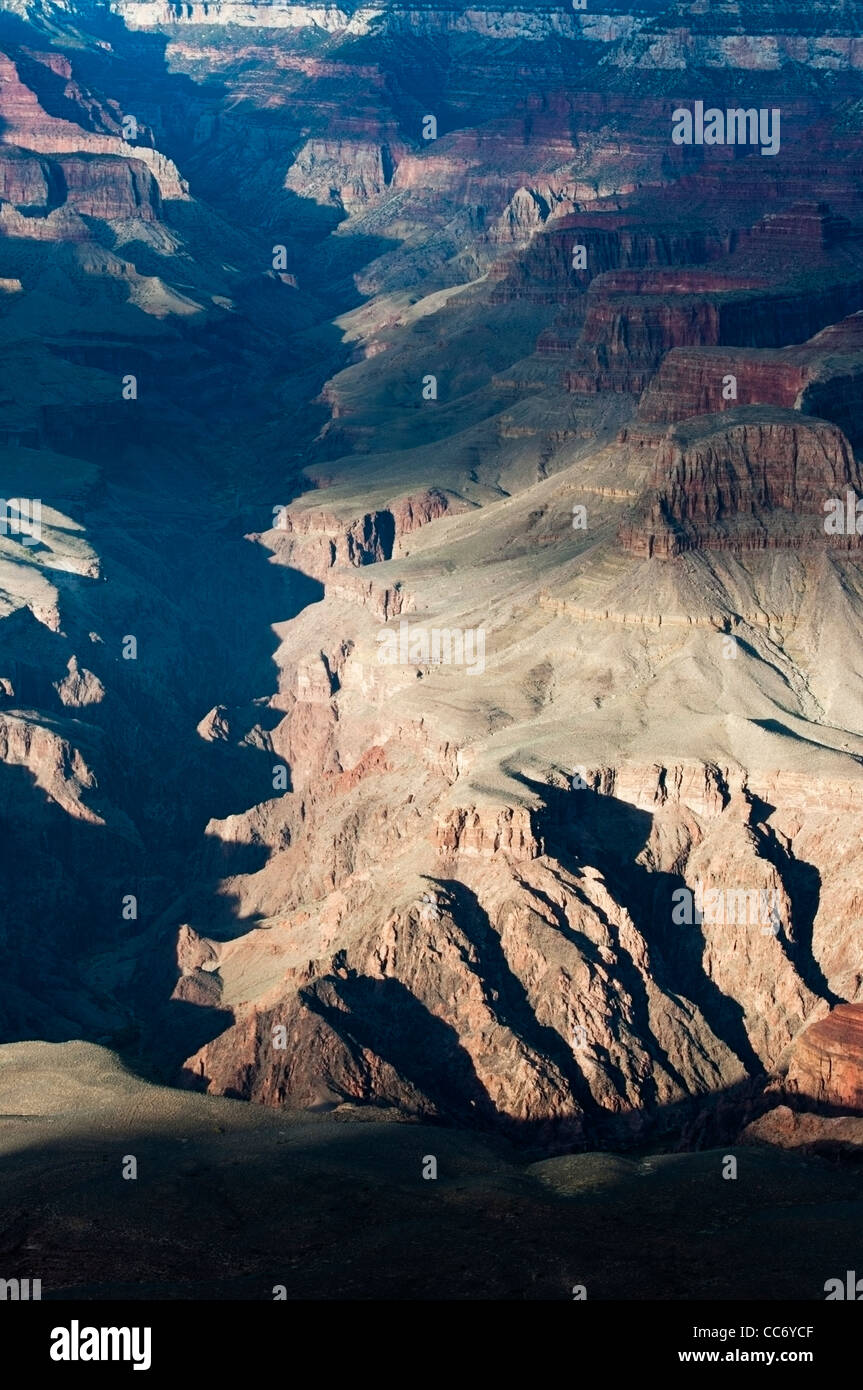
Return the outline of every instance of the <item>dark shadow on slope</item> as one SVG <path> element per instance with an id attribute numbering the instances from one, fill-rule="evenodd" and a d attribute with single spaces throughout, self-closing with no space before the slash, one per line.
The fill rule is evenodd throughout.
<path id="1" fill-rule="evenodd" d="M 750 721 L 753 725 L 766 731 L 794 741 L 799 744 L 807 744 L 819 750 L 823 749 L 824 745 L 816 740 L 807 738 L 775 718 L 767 718 L 763 719 L 754 719 Z M 759 653 L 752 652 L 758 660 L 763 660 Z"/>
<path id="2" fill-rule="evenodd" d="M 768 821 L 777 808 L 750 794 L 752 806 L 751 826 L 757 838 L 759 851 L 763 858 L 772 864 L 784 886 L 790 902 L 792 931 L 781 934 L 779 939 L 787 956 L 808 988 L 816 995 L 825 999 L 833 1006 L 842 1001 L 830 988 L 822 970 L 813 953 L 814 925 L 820 902 L 821 877 L 817 867 L 795 857 L 791 848 L 783 845 Z"/>
<path id="3" fill-rule="evenodd" d="M 0 1007 L 0 1035 L 4 1041 L 37 1038 L 63 1041 L 82 1036 L 113 1044 L 130 1022 L 109 986 L 88 975 L 87 960 L 101 953 L 113 953 L 121 960 L 140 927 L 123 917 L 123 895 L 134 893 L 140 871 L 140 847 L 126 836 L 122 824 L 114 831 L 64 809 L 45 793 L 26 766 L 0 764 L 0 841 L 3 847 L 3 890 L 0 899 L 0 969 L 4 986 Z M 81 800 L 92 811 L 112 814 L 104 799 L 83 793 Z M 38 729 L 33 744 L 38 748 Z"/>
<path id="4" fill-rule="evenodd" d="M 553 917 L 556 929 L 562 937 L 575 947 L 586 961 L 597 971 L 603 971 L 606 967 L 596 946 L 585 933 L 573 929 L 568 922 L 563 909 L 534 884 L 528 885 L 521 881 L 522 886 L 529 895 L 539 900 Z M 623 1072 L 611 1058 L 607 1049 L 597 1047 L 595 1051 L 602 1068 L 619 1094 L 625 1094 L 626 1083 Z M 600 909 L 591 903 L 591 908 L 610 931 L 610 925 Z M 676 1075 L 666 1056 L 663 1063 L 672 1075 Z M 582 898 L 586 905 L 588 899 Z"/>
<path id="5" fill-rule="evenodd" d="M 589 1087 L 568 1043 L 555 1029 L 538 1021 L 523 984 L 511 968 L 504 952 L 499 929 L 495 928 L 473 891 L 457 880 L 438 878 L 437 882 L 447 895 L 448 905 L 454 919 L 477 951 L 478 959 L 473 969 L 481 986 L 490 1011 L 539 1058 L 548 1058 L 565 1078 L 573 1096 L 589 1119 L 596 1106 Z"/>
<path id="6" fill-rule="evenodd" d="M 7 1118 L 3 1125 L 16 1147 L 0 1156 L 0 1246 L 5 1278 L 42 1278 L 44 1299 L 271 1300 L 275 1285 L 284 1285 L 289 1299 L 571 1301 L 573 1281 L 586 1284 L 590 1300 L 823 1299 L 824 1279 L 856 1267 L 863 1188 L 861 1168 L 765 1147 L 736 1146 L 630 1164 L 594 1154 L 530 1169 L 530 1155 L 496 1139 L 460 1134 L 429 1124 L 393 1124 L 373 1116 L 270 1113 L 198 1095 L 179 1096 L 166 1124 L 121 1087 L 115 1095 L 93 1088 L 107 1110 L 84 1117 L 60 1138 L 38 1114 Z M 133 1201 L 121 1173 L 126 1152 L 139 1160 Z M 739 1163 L 739 1181 L 721 1180 L 729 1150 Z M 437 1158 L 437 1180 L 423 1181 L 424 1157 Z M 39 1069 L 33 1073 L 32 1100 L 39 1102 Z"/>
<path id="7" fill-rule="evenodd" d="M 352 973 L 344 980 L 333 976 L 299 992 L 308 1009 L 322 1018 L 353 1050 L 368 1049 L 386 1063 L 451 1123 L 501 1129 L 501 1120 L 454 1028 L 430 1012 L 401 982 L 391 977 L 380 980 Z M 325 1003 L 318 989 L 327 982 L 345 1005 L 344 1010 Z"/>
<path id="8" fill-rule="evenodd" d="M 537 816 L 539 829 L 548 851 L 576 875 L 581 863 L 588 863 L 599 869 L 645 939 L 650 952 L 651 974 L 657 986 L 668 994 L 688 999 L 697 1006 L 711 1030 L 739 1059 L 749 1073 L 758 1076 L 764 1069 L 746 1034 L 742 1005 L 726 996 L 704 972 L 705 937 L 700 923 L 676 927 L 672 922 L 673 892 L 686 886 L 683 876 L 651 871 L 637 862 L 637 856 L 648 842 L 653 818 L 648 813 L 610 796 L 604 796 L 589 789 L 569 791 L 521 779 L 545 804 Z M 647 1002 L 633 966 L 632 976 L 624 982 L 635 989 L 642 1017 L 640 1033 L 645 1039 L 653 1037 L 647 1018 Z"/>

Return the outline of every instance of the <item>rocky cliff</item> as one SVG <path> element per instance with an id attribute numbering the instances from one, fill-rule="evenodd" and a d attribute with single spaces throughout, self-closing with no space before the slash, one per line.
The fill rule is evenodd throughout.
<path id="1" fill-rule="evenodd" d="M 860 1052 L 863 1035 L 863 1011 L 859 1005 L 843 1004 L 832 1010 L 828 1016 L 809 1026 L 795 1042 L 786 1082 L 788 1089 L 803 1101 L 819 1107 L 828 1107 L 831 1111 L 860 1114 L 863 1110 L 863 1057 Z"/>
<path id="2" fill-rule="evenodd" d="M 671 557 L 690 547 L 762 548 L 778 545 L 807 546 L 830 543 L 857 545 L 857 533 L 829 535 L 825 526 L 825 503 L 852 490 L 855 498 L 861 487 L 859 468 L 847 440 L 838 428 L 821 421 L 802 420 L 794 414 L 743 409 L 718 417 L 700 417 L 688 427 L 671 428 L 657 451 L 645 492 L 619 534 L 623 544 L 638 554 Z"/>

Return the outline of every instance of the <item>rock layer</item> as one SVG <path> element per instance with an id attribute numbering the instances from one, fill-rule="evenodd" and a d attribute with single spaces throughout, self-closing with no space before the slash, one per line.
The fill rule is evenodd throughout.
<path id="1" fill-rule="evenodd" d="M 828 543 L 846 546 L 859 544 L 858 534 L 827 535 L 824 505 L 831 497 L 844 499 L 849 488 L 855 497 L 861 486 L 859 469 L 850 446 L 840 430 L 826 422 L 806 420 L 794 415 L 742 410 L 717 417 L 704 417 L 688 427 L 672 427 L 659 447 L 646 490 L 620 534 L 621 543 L 638 555 L 670 557 L 694 547 L 745 548 L 797 547 Z"/>
<path id="2" fill-rule="evenodd" d="M 842 1004 L 833 1009 L 826 1017 L 811 1025 L 796 1039 L 787 1076 L 788 1089 L 804 1101 L 836 1111 L 863 1115 L 863 1006 L 856 1004 Z"/>

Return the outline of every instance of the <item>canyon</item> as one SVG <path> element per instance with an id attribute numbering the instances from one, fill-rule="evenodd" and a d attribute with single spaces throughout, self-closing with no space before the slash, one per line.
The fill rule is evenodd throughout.
<path id="1" fill-rule="evenodd" d="M 405 1166 L 444 1145 L 455 1177 L 437 1250 L 456 1297 L 481 1296 L 454 1256 L 459 1212 L 482 1173 L 521 1234 L 583 1218 L 587 1192 L 634 1212 L 645 1180 L 672 1212 L 672 1174 L 690 1173 L 689 1239 L 723 1151 L 811 1203 L 835 1204 L 813 1265 L 764 1271 L 790 1297 L 818 1296 L 845 1203 L 857 1210 L 863 1121 L 859 849 L 863 828 L 863 572 L 859 536 L 826 531 L 824 503 L 862 491 L 863 223 L 860 6 L 603 2 L 602 9 L 295 5 L 7 0 L 0 12 L 0 492 L 42 501 L 38 544 L 0 534 L 0 818 L 7 853 L 0 918 L 0 1051 L 9 1116 L 32 1115 L 47 1173 L 61 1138 L 85 1164 L 92 1141 L 61 1101 L 65 1066 L 95 1126 L 120 1137 L 125 1106 L 159 1154 L 188 1125 L 199 1164 L 235 1193 L 234 1154 L 254 1155 L 260 1242 L 276 1189 L 262 1175 L 282 1142 L 337 1168 L 356 1145 L 384 1228 L 406 1219 Z M 782 108 L 781 148 L 673 143 L 672 111 L 697 99 L 706 106 Z M 427 632 L 484 633 L 483 664 L 381 659 L 381 636 L 404 623 Z M 776 902 L 779 930 L 704 914 L 680 925 L 673 905 L 694 886 Z M 78 1269 L 36 1216 L 59 1287 L 118 1297 L 108 1264 Z M 502 1273 L 492 1296 L 561 1297 L 569 1275 L 556 1269 L 514 1295 Z M 215 1297 L 259 1297 L 258 1284 L 224 1266 Z M 625 1296 L 632 1268 L 608 1271 L 605 1297 Z M 171 1286 L 204 1297 L 185 1265 Z M 371 1278 L 358 1252 L 348 1291 Z"/>

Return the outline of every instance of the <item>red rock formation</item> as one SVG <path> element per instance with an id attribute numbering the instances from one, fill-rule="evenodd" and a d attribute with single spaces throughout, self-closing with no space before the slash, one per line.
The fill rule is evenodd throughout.
<path id="1" fill-rule="evenodd" d="M 54 171 L 51 161 L 22 150 L 3 146 L 0 150 L 0 198 L 19 208 L 29 207 L 46 208 L 57 202 L 56 195 L 52 193 L 52 178 Z"/>
<path id="2" fill-rule="evenodd" d="M 645 493 L 618 532 L 622 545 L 640 555 L 670 557 L 694 547 L 727 548 L 766 548 L 830 542 L 846 546 L 859 544 L 859 536 L 827 536 L 824 530 L 824 501 L 861 487 L 860 471 L 846 438 L 836 426 L 787 412 L 780 416 L 762 409 L 745 409 L 729 415 L 706 417 L 669 429 L 656 455 Z"/>
<path id="3" fill-rule="evenodd" d="M 801 1099 L 835 1110 L 863 1114 L 863 1004 L 839 1004 L 825 1017 L 810 1025 L 794 1042 L 786 1082 L 787 1090 Z"/>
<path id="4" fill-rule="evenodd" d="M 116 109 L 110 111 L 72 82 L 66 82 L 64 99 L 72 113 L 78 106 L 81 124 L 48 113 L 35 90 L 22 78 L 19 66 L 5 54 L 0 54 L 0 129 L 4 145 L 0 157 L 0 197 L 19 207 L 68 207 L 79 214 L 112 220 L 136 217 L 149 221 L 161 218 L 162 198 L 187 198 L 188 190 L 172 162 L 144 141 L 132 146 L 120 136 Z M 36 78 L 44 67 L 65 76 L 68 63 L 62 58 L 58 69 L 51 55 L 28 54 L 27 68 Z"/>
<path id="5" fill-rule="evenodd" d="M 137 217 L 145 221 L 159 221 L 163 212 L 157 179 L 141 159 L 98 156 L 68 156 L 56 161 L 68 205 L 80 214 L 108 221 Z"/>
<path id="6" fill-rule="evenodd" d="M 666 298 L 658 294 L 627 294 L 617 292 L 602 275 L 590 287 L 585 324 L 575 353 L 580 364 L 564 371 L 564 381 L 567 391 L 588 393 L 603 391 L 642 392 L 662 356 L 672 348 L 687 344 L 716 343 L 720 333 L 718 308 L 713 301 L 692 295 Z"/>
<path id="7" fill-rule="evenodd" d="M 854 227 L 822 202 L 795 203 L 738 230 L 729 229 L 717 209 L 715 226 L 697 224 L 685 233 L 679 227 L 692 221 L 682 182 L 668 193 L 668 202 L 680 202 L 680 222 L 658 223 L 629 211 L 596 211 L 590 216 L 557 217 L 536 234 L 525 252 L 494 271 L 498 281 L 493 297 L 498 303 L 521 297 L 537 303 L 555 303 L 565 310 L 559 321 L 541 333 L 536 348 L 541 355 L 569 356 L 572 360 L 564 379 L 569 390 L 588 394 L 600 391 L 641 392 L 665 353 L 677 347 L 728 344 L 744 347 L 775 348 L 804 341 L 827 324 L 863 304 L 863 250 Z M 573 247 L 585 247 L 586 267 L 573 269 Z M 685 189 L 692 195 L 700 190 L 700 174 Z M 778 266 L 785 285 L 775 285 Z"/>
<path id="8" fill-rule="evenodd" d="M 542 851 L 542 847 L 527 811 L 523 808 L 508 808 L 485 814 L 473 808 L 461 808 L 448 813 L 435 827 L 433 839 L 437 849 L 444 858 L 452 858 L 459 855 L 478 856 L 490 858 L 500 851 L 507 852 L 514 860 L 535 859 Z"/>
<path id="9" fill-rule="evenodd" d="M 633 277 L 631 292 L 625 290 L 630 278 L 619 274 L 600 276 L 590 284 L 584 327 L 575 350 L 576 364 L 563 374 L 568 390 L 582 392 L 608 390 L 642 392 L 665 354 L 677 348 L 733 344 L 741 348 L 777 348 L 786 343 L 802 342 L 849 310 L 863 305 L 863 277 L 856 273 L 834 284 L 797 286 L 792 290 L 754 290 L 752 277 L 743 274 L 737 279 L 695 271 L 682 271 L 666 277 Z M 662 401 L 645 406 L 645 419 L 661 418 Z M 656 388 L 659 393 L 674 391 L 661 379 Z M 699 385 L 694 383 L 695 403 L 700 403 Z M 688 411 L 685 396 L 680 407 Z"/>
<path id="10" fill-rule="evenodd" d="M 576 300 L 596 276 L 617 268 L 672 266 L 705 260 L 727 248 L 728 243 L 719 236 L 684 229 L 672 224 L 651 226 L 627 213 L 598 211 L 588 218 L 575 216 L 557 218 L 552 225 L 537 234 L 526 251 L 514 261 L 493 295 L 493 302 L 508 302 L 516 299 L 565 305 Z M 573 270 L 573 247 L 583 245 L 586 251 L 586 270 Z"/>
<path id="11" fill-rule="evenodd" d="M 438 488 L 433 488 L 426 491 L 409 495 L 392 503 L 389 508 L 393 518 L 396 540 L 447 514 L 466 510 L 466 504 L 450 497 Z"/>
<path id="12" fill-rule="evenodd" d="M 740 1136 L 739 1142 L 745 1144 L 766 1144 L 787 1149 L 793 1149 L 834 1159 L 846 1157 L 858 1162 L 863 1145 L 863 1120 L 850 1116 L 832 1117 L 798 1112 L 785 1105 L 778 1105 L 746 1126 Z"/>
<path id="13" fill-rule="evenodd" d="M 716 413 L 746 405 L 762 404 L 803 411 L 838 423 L 854 443 L 860 431 L 857 408 L 863 398 L 863 314 L 857 313 L 827 327 L 801 346 L 773 349 L 699 347 L 673 350 L 667 354 L 639 402 L 638 421 L 667 424 L 698 415 Z"/>
<path id="14" fill-rule="evenodd" d="M 771 404 L 784 409 L 794 409 L 810 377 L 808 366 L 793 355 L 797 350 L 755 352 L 741 349 L 696 347 L 672 349 L 665 357 L 640 401 L 638 415 L 640 422 L 669 424 L 698 415 L 712 414 L 746 405 Z M 734 394 L 730 396 L 726 383 L 728 376 L 734 379 Z"/>
<path id="15" fill-rule="evenodd" d="M 860 237 L 848 218 L 835 214 L 826 202 L 800 201 L 779 212 L 770 213 L 741 235 L 740 243 L 743 247 L 755 249 L 762 247 L 771 255 L 778 253 L 802 253 L 808 256 L 816 256 L 821 251 L 848 240 L 851 236 Z"/>

